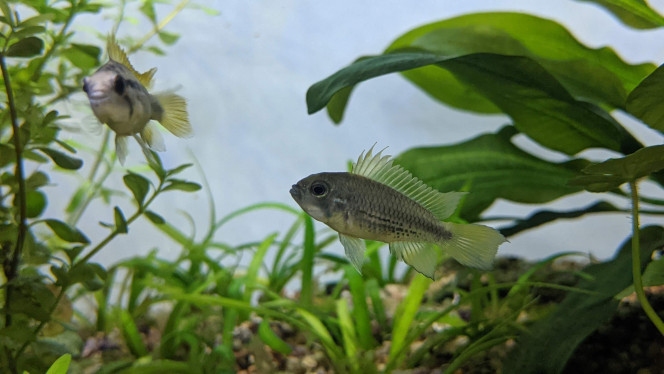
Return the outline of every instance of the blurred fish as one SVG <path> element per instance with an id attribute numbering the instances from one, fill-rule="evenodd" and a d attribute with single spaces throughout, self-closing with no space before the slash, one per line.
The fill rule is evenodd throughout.
<path id="1" fill-rule="evenodd" d="M 401 167 L 394 164 L 390 156 L 382 156 L 382 151 L 372 157 L 373 146 L 366 154 L 362 153 L 351 172 L 327 172 L 310 175 L 291 187 L 290 194 L 303 210 L 313 218 L 324 223 L 339 233 L 339 237 L 347 256 L 358 271 L 361 271 L 366 246 L 362 239 L 376 240 L 389 243 L 390 252 L 427 277 L 433 278 L 439 258 L 438 247 L 464 265 L 484 269 L 490 268 L 498 248 L 506 239 L 496 230 L 486 226 L 471 224 L 459 224 L 441 221 L 452 215 L 464 193 L 456 192 L 441 193 L 428 186 Z"/>
<path id="2" fill-rule="evenodd" d="M 109 61 L 101 67 L 91 76 L 84 78 L 83 89 L 86 93 L 95 116 L 103 123 L 107 124 L 115 133 L 116 154 L 121 164 L 125 161 L 127 153 L 127 137 L 132 136 L 137 140 L 148 159 L 154 159 L 149 150 L 160 151 L 165 151 L 164 144 L 158 129 L 150 120 L 158 121 L 163 127 L 178 137 L 189 137 L 193 133 L 188 118 L 185 99 L 180 96 L 170 92 L 151 95 L 147 90 L 151 85 L 156 69 L 155 67 L 144 73 L 138 73 L 130 63 L 125 53 L 117 43 L 114 37 L 110 36 L 107 43 Z"/>

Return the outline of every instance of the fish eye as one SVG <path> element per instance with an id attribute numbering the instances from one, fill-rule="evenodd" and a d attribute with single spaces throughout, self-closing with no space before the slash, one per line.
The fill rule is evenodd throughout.
<path id="1" fill-rule="evenodd" d="M 89 89 L 87 79 L 88 78 L 84 79 L 83 83 L 83 88 L 82 88 L 84 92 L 88 93 Z"/>
<path id="2" fill-rule="evenodd" d="M 115 80 L 114 85 L 114 90 L 115 90 L 117 94 L 121 95 L 124 93 L 125 87 L 125 81 L 122 77 L 118 75 Z"/>
<path id="3" fill-rule="evenodd" d="M 321 182 L 315 182 L 311 185 L 310 190 L 313 195 L 317 197 L 321 197 L 325 196 L 328 192 L 328 186 L 325 184 Z"/>

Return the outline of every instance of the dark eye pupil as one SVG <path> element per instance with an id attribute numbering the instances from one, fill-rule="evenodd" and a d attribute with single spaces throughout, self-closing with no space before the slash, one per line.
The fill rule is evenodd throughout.
<path id="1" fill-rule="evenodd" d="M 84 92 L 88 93 L 89 88 L 87 83 L 88 82 L 84 80 L 83 89 Z"/>
<path id="2" fill-rule="evenodd" d="M 114 90 L 115 90 L 117 94 L 121 95 L 124 93 L 125 87 L 125 82 L 123 78 L 119 76 L 117 76 L 115 80 L 114 86 Z"/>
<path id="3" fill-rule="evenodd" d="M 319 196 L 320 196 L 326 193 L 327 190 L 325 186 L 320 184 L 312 186 L 312 191 L 314 195 Z"/>

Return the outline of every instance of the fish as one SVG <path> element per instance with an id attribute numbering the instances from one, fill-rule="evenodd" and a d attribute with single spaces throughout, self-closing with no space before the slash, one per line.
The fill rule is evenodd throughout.
<path id="1" fill-rule="evenodd" d="M 163 139 L 157 126 L 152 120 L 160 123 L 163 127 L 176 136 L 183 138 L 191 137 L 193 132 L 188 117 L 186 99 L 172 92 L 151 94 L 147 91 L 151 86 L 156 69 L 155 67 L 141 74 L 132 66 L 125 52 L 117 43 L 114 36 L 109 36 L 107 42 L 107 50 L 109 61 L 90 76 L 84 78 L 82 89 L 86 94 L 94 114 L 100 122 L 107 125 L 115 134 L 116 155 L 121 164 L 125 162 L 128 151 L 127 138 L 134 137 L 148 159 L 154 161 L 154 157 L 150 151 L 165 151 Z"/>
<path id="2" fill-rule="evenodd" d="M 427 185 L 401 166 L 395 164 L 390 155 L 382 156 L 383 150 L 373 155 L 373 147 L 367 152 L 362 152 L 350 172 L 325 172 L 314 174 L 302 179 L 292 186 L 290 194 L 299 206 L 314 219 L 325 224 L 337 232 L 346 255 L 357 271 L 361 273 L 366 247 L 365 239 L 388 243 L 390 253 L 425 276 L 434 279 L 435 270 L 443 252 L 448 254 L 463 265 L 486 270 L 491 268 L 499 246 L 506 241 L 505 237 L 493 228 L 482 225 L 445 222 L 456 210 L 466 192 L 440 192 Z"/>

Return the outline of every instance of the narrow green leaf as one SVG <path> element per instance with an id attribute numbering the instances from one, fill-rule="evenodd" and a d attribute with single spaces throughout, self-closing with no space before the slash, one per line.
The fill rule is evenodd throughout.
<path id="1" fill-rule="evenodd" d="M 664 26 L 664 18 L 659 14 L 650 8 L 646 2 L 642 0 L 576 0 L 581 1 L 595 3 L 604 8 L 610 12 L 625 24 L 634 28 L 641 29 L 650 29 Z"/>
<path id="2" fill-rule="evenodd" d="M 469 185 L 468 193 L 461 210 L 461 216 L 468 221 L 476 221 L 482 211 L 498 198 L 502 198 L 521 203 L 544 203 L 566 195 L 581 191 L 580 187 L 567 185 L 567 181 L 577 175 L 580 168 L 586 164 L 582 161 L 576 160 L 563 163 L 553 163 L 535 157 L 515 146 L 511 141 L 516 132 L 513 127 L 505 127 L 495 134 L 485 134 L 461 143 L 449 146 L 411 149 L 398 156 L 397 163 L 404 167 L 425 183 L 436 189 L 444 192 L 464 190 L 464 186 Z"/>
<path id="3" fill-rule="evenodd" d="M 631 262 L 631 241 L 627 238 L 612 261 L 592 265 L 583 270 L 591 277 L 580 281 L 576 287 L 596 292 L 593 294 L 571 293 L 545 317 L 531 325 L 524 334 L 517 339 L 517 344 L 504 361 L 503 371 L 507 373 L 561 373 L 571 355 L 579 343 L 611 317 L 615 312 L 619 302 L 613 297 L 632 283 Z M 657 226 L 644 227 L 640 233 L 642 268 L 649 262 L 652 251 L 664 245 L 664 228 Z M 548 344 L 555 341 L 555 345 Z"/>
<path id="4" fill-rule="evenodd" d="M 371 300 L 372 306 L 376 320 L 380 326 L 382 331 L 387 332 L 389 327 L 387 321 L 387 317 L 380 292 L 380 287 L 376 279 L 370 279 L 364 284 Z"/>
<path id="5" fill-rule="evenodd" d="M 344 267 L 345 276 L 348 280 L 350 288 L 353 304 L 353 309 L 352 313 L 353 317 L 353 322 L 356 326 L 360 345 L 363 350 L 368 350 L 374 347 L 376 343 L 373 337 L 368 305 L 366 299 L 365 285 L 361 275 L 351 266 L 348 265 Z"/>
<path id="6" fill-rule="evenodd" d="M 517 220 L 514 224 L 500 228 L 500 233 L 507 237 L 512 236 L 518 233 L 552 222 L 559 219 L 568 219 L 577 218 L 590 213 L 613 212 L 617 212 L 622 211 L 606 201 L 599 201 L 589 206 L 579 209 L 567 211 L 554 211 L 546 210 L 538 211 L 526 218 Z"/>
<path id="7" fill-rule="evenodd" d="M 174 179 L 169 179 L 168 182 L 169 182 L 163 189 L 163 191 L 174 190 L 179 190 L 189 192 L 194 192 L 199 190 L 202 188 L 199 184 L 192 182 L 182 180 Z"/>
<path id="8" fill-rule="evenodd" d="M 86 195 L 88 190 L 87 186 L 83 185 L 82 185 L 75 192 L 65 210 L 68 214 L 73 212 L 79 207 Z"/>
<path id="9" fill-rule="evenodd" d="M 172 176 L 177 174 L 189 168 L 190 167 L 194 165 L 190 163 L 187 164 L 183 164 L 173 169 L 168 170 L 166 173 L 167 176 Z"/>
<path id="10" fill-rule="evenodd" d="M 79 243 L 88 244 L 91 242 L 89 240 L 82 232 L 75 228 L 70 226 L 63 222 L 55 219 L 48 219 L 44 221 L 58 237 L 68 242 L 72 242 Z"/>
<path id="11" fill-rule="evenodd" d="M 23 28 L 31 26 L 40 26 L 54 19 L 55 15 L 51 13 L 47 13 L 43 14 L 40 14 L 29 18 L 25 20 L 20 22 L 18 26 Z"/>
<path id="12" fill-rule="evenodd" d="M 402 348 L 409 330 L 422 301 L 424 294 L 433 280 L 431 280 L 418 273 L 413 279 L 408 289 L 408 293 L 398 308 L 394 318 L 392 334 L 392 343 L 390 350 L 389 357 L 390 361 L 401 359 L 397 357 Z"/>
<path id="13" fill-rule="evenodd" d="M 21 39 L 25 38 L 41 33 L 45 31 L 45 27 L 36 25 L 34 26 L 26 26 L 17 31 L 16 31 L 11 35 L 10 39 Z"/>
<path id="14" fill-rule="evenodd" d="M 55 163 L 55 164 L 64 169 L 71 170 L 77 170 L 83 165 L 83 161 L 65 154 L 65 153 L 48 148 L 40 147 L 36 149 L 38 149 L 44 153 L 52 159 Z"/>
<path id="15" fill-rule="evenodd" d="M 353 320 L 348 309 L 348 302 L 345 298 L 341 298 L 336 301 L 336 310 L 343 341 L 344 351 L 352 369 L 351 372 L 359 372 L 358 342 Z"/>
<path id="16" fill-rule="evenodd" d="M 305 229 L 303 246 L 304 250 L 303 257 L 301 261 L 302 273 L 302 278 L 300 298 L 302 303 L 305 305 L 311 305 L 313 301 L 314 288 L 313 275 L 314 259 L 316 250 L 315 245 L 315 233 L 313 225 L 313 220 L 305 213 L 304 218 Z"/>
<path id="17" fill-rule="evenodd" d="M 50 367 L 45 374 L 67 374 L 68 369 L 71 362 L 71 354 L 64 354 L 57 359 Z"/>
<path id="18" fill-rule="evenodd" d="M 271 349 L 280 353 L 287 356 L 292 352 L 292 349 L 289 344 L 288 344 L 275 334 L 271 327 L 268 319 L 263 319 L 260 324 L 258 330 L 258 335 L 264 343 L 268 345 Z"/>
<path id="19" fill-rule="evenodd" d="M 162 42 L 167 45 L 172 45 L 176 43 L 180 36 L 179 34 L 172 33 L 164 31 L 160 31 L 158 34 L 159 37 Z"/>
<path id="20" fill-rule="evenodd" d="M 132 353 L 137 357 L 141 357 L 147 355 L 148 351 L 137 328 L 133 318 L 126 310 L 119 310 L 121 323 L 120 327 L 128 347 Z"/>
<path id="21" fill-rule="evenodd" d="M 13 14 L 10 7 L 8 2 L 3 1 L 1 2 L 0 3 L 0 10 L 2 11 L 4 18 L 4 23 L 5 23 L 10 26 L 15 26 L 13 15 Z"/>
<path id="22" fill-rule="evenodd" d="M 149 192 L 150 184 L 149 180 L 137 174 L 130 173 L 123 176 L 123 180 L 125 184 L 129 189 L 132 193 L 138 205 L 142 206 L 145 198 L 148 192 Z"/>
<path id="23" fill-rule="evenodd" d="M 127 222 L 120 208 L 116 206 L 115 208 L 114 206 L 114 214 L 115 230 L 119 233 L 125 234 L 128 232 L 127 223 Z"/>
<path id="24" fill-rule="evenodd" d="M 6 50 L 5 56 L 10 57 L 32 57 L 41 54 L 44 46 L 44 42 L 39 38 L 34 36 L 31 36 L 20 40 L 14 44 L 13 44 Z"/>
<path id="25" fill-rule="evenodd" d="M 148 210 L 144 212 L 144 215 L 153 223 L 157 225 L 165 224 L 165 220 L 161 216 L 151 211 Z"/>

